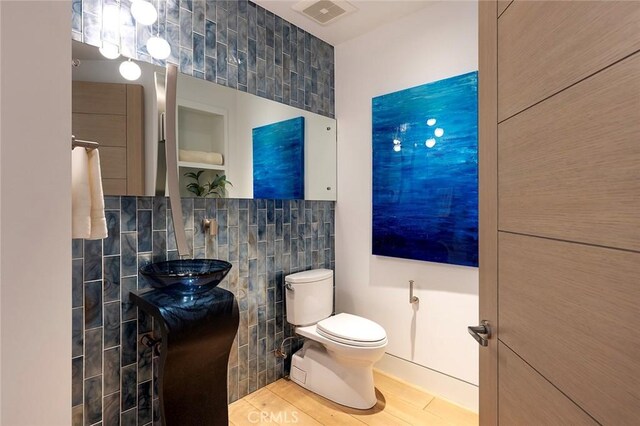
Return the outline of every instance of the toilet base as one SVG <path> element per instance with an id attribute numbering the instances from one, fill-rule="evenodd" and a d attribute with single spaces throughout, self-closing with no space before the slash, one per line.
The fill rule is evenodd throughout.
<path id="1" fill-rule="evenodd" d="M 293 355 L 292 359 L 290 377 L 292 381 L 309 390 L 339 404 L 358 409 L 369 409 L 377 403 L 373 378 L 373 363 L 339 357 L 328 352 L 325 347 L 316 342 L 307 340 L 302 348 Z"/>

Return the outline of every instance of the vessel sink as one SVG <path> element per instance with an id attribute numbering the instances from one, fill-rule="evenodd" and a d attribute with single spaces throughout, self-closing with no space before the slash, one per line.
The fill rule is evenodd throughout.
<path id="1" fill-rule="evenodd" d="M 149 279 L 152 287 L 187 293 L 191 293 L 216 287 L 224 278 L 232 267 L 230 263 L 225 261 L 213 259 L 185 259 L 183 260 L 176 260 L 153 263 L 140 268 L 141 274 Z"/>

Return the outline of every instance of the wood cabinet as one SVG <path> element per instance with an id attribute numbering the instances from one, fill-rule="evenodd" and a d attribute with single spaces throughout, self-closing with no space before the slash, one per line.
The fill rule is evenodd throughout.
<path id="1" fill-rule="evenodd" d="M 105 195 L 144 195 L 144 106 L 143 89 L 142 85 L 86 82 L 74 80 L 72 96 L 72 132 L 79 139 L 97 141 L 100 145 L 101 171 Z"/>

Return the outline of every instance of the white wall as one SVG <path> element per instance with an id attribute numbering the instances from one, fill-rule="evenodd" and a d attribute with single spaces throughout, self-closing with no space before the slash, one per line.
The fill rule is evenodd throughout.
<path id="1" fill-rule="evenodd" d="M 371 101 L 373 97 L 468 72 L 477 70 L 477 2 L 440 2 L 430 4 L 420 11 L 357 38 L 336 46 L 336 114 L 338 122 L 338 199 L 336 209 L 336 310 L 350 312 L 374 319 L 386 328 L 389 340 L 387 352 L 393 356 L 380 364 L 381 368 L 405 362 L 406 368 L 397 368 L 391 373 L 400 374 L 404 371 L 405 378 L 472 409 L 477 409 L 478 347 L 465 328 L 478 320 L 478 269 L 474 268 L 384 257 L 371 255 L 371 145 Z M 417 311 L 409 303 L 408 282 L 412 278 L 415 282 L 420 303 Z M 438 384 L 443 381 L 454 381 L 449 386 Z M 424 374 L 416 374 L 416 368 L 424 370 Z M 423 380 L 418 377 L 433 377 Z"/>
<path id="2" fill-rule="evenodd" d="M 0 1 L 0 56 L 2 60 L 0 71 L 0 207 L 0 270 L 1 400 L 1 425 L 67 425 L 71 423 L 71 193 L 70 137 L 71 133 L 71 50 L 69 26 L 71 9 L 70 1 Z"/>

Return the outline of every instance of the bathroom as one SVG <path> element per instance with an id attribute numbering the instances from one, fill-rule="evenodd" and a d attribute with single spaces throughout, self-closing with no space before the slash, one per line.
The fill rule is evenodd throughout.
<path id="1" fill-rule="evenodd" d="M 637 190 L 633 162 L 640 158 L 637 145 L 625 144 L 639 129 L 618 135 L 604 118 L 595 119 L 603 127 L 592 134 L 613 136 L 609 139 L 619 147 L 603 164 L 568 142 L 558 161 L 547 160 L 548 168 L 563 177 L 562 164 L 575 160 L 591 166 L 567 169 L 589 180 L 615 159 L 617 172 L 588 189 L 571 185 L 557 189 L 558 197 L 574 191 L 593 216 L 570 210 L 578 222 L 575 233 L 556 224 L 546 227 L 543 218 L 563 224 L 562 207 L 575 209 L 533 190 L 515 174 L 519 166 L 537 174 L 536 161 L 525 164 L 517 151 L 500 147 L 500 210 L 503 214 L 498 225 L 496 129 L 530 158 L 538 158 L 511 127 L 528 123 L 523 139 L 538 131 L 551 143 L 560 127 L 536 128 L 526 116 L 544 117 L 545 105 L 550 102 L 581 102 L 560 97 L 620 68 L 625 77 L 616 81 L 637 85 L 637 32 L 611 31 L 597 45 L 596 59 L 610 43 L 621 47 L 615 56 L 589 62 L 583 55 L 584 40 L 575 41 L 574 72 L 530 89 L 518 76 L 537 77 L 516 53 L 526 48 L 544 64 L 562 64 L 563 53 L 551 47 L 568 34 L 546 30 L 544 19 L 529 23 L 549 37 L 538 43 L 518 32 L 516 20 L 544 13 L 526 2 L 336 1 L 349 11 L 325 27 L 294 8 L 296 1 L 152 1 L 161 24 L 138 24 L 129 13 L 132 1 L 80 0 L 0 3 L 2 150 L 0 151 L 1 247 L 1 424 L 162 424 L 160 324 L 135 305 L 130 292 L 144 291 L 150 284 L 138 269 L 163 260 L 179 259 L 181 226 L 193 257 L 226 260 L 233 266 L 218 288 L 232 292 L 239 308 L 237 333 L 231 333 L 225 390 L 231 424 L 281 423 L 342 424 L 347 422 L 406 424 L 545 424 L 554 420 L 577 424 L 628 424 L 638 411 L 639 392 L 627 380 L 639 372 L 637 364 L 621 355 L 638 349 L 638 332 L 624 324 L 629 303 L 640 302 L 637 286 L 637 201 L 623 203 L 619 197 Z M 480 252 L 487 255 L 471 261 L 446 262 L 386 255 L 375 239 L 376 175 L 375 102 L 395 93 L 479 71 Z M 186 139 L 179 110 L 202 105 L 207 97 L 231 102 L 224 120 L 227 144 L 218 149 L 228 160 L 226 198 L 195 198 L 186 188 L 185 172 L 198 170 L 183 164 L 178 168 L 181 202 L 157 196 L 161 127 L 158 113 L 138 129 L 143 159 L 127 173 L 139 173 L 144 184 L 138 190 L 104 188 L 105 239 L 72 239 L 72 165 L 68 137 L 76 131 L 72 117 L 85 113 L 72 104 L 73 80 L 91 80 L 90 72 L 111 73 L 115 84 L 120 63 L 131 56 L 141 69 L 145 114 L 155 105 L 146 84 L 164 80 L 164 64 L 139 49 L 154 33 L 170 40 L 170 63 L 178 65 L 178 142 Z M 317 338 L 287 322 L 287 275 L 319 269 L 334 271 L 326 278 L 331 283 L 331 311 L 323 315 L 350 313 L 381 327 L 386 340 L 373 368 L 376 392 L 365 408 L 316 392 L 309 393 L 293 376 L 289 382 L 293 352 Z M 304 116 L 305 149 L 314 149 L 313 160 L 304 158 L 298 186 L 305 196 L 255 197 L 249 167 L 242 167 L 251 150 L 233 144 L 263 124 Z M 520 292 L 540 304 L 577 298 L 581 286 L 565 274 L 569 269 L 602 300 L 550 307 L 553 316 L 537 317 L 508 287 L 500 293 L 502 337 L 497 338 L 497 257 L 506 259 L 500 263 L 500 282 L 542 284 L 548 278 L 559 287 L 541 286 L 540 294 Z M 586 322 L 595 332 L 606 333 L 618 326 L 611 343 L 611 365 L 624 365 L 620 373 L 589 368 L 598 358 L 585 343 L 562 339 L 571 327 Z M 593 28 L 629 28 L 640 19 L 638 7 L 630 2 L 609 9 L 593 1 L 594 8 L 602 15 Z M 546 326 L 558 326 L 551 352 L 541 353 L 507 325 L 523 327 L 533 318 Z M 119 8 L 119 59 L 106 59 L 97 52 L 104 34 L 107 5 Z M 482 85 L 482 70 L 514 80 L 528 103 Z M 564 375 L 549 354 L 572 364 L 574 377 L 588 376 L 606 390 L 608 408 L 596 402 L 603 393 Z M 619 113 L 627 122 L 637 122 L 638 99 L 615 91 L 623 98 Z M 546 251 L 561 253 L 565 270 L 545 258 L 548 276 L 534 268 Z M 515 257 L 524 243 L 517 238 L 537 236 L 531 259 Z M 553 5 L 553 16 L 581 16 L 579 6 Z M 621 210 L 618 220 L 602 224 L 603 205 Z M 622 307 L 598 315 L 594 323 L 586 313 L 608 303 Z M 597 196 L 608 183 L 622 189 L 605 202 Z M 550 207 L 547 214 L 518 196 L 530 190 L 531 199 Z M 530 398 L 556 407 L 543 413 L 527 403 Z M 259 122 L 251 122 L 249 111 L 268 112 L 273 115 Z M 261 58 L 274 52 L 287 59 L 270 63 Z M 296 93 L 284 70 L 299 75 Z M 519 60 L 502 61 L 492 45 Z M 603 97 L 598 107 L 603 118 L 611 101 Z M 220 117 L 221 106 L 211 102 L 206 111 Z M 617 286 L 618 292 L 601 292 L 601 283 Z M 499 31 L 514 31 L 519 37 L 500 39 Z M 101 159 L 116 151 L 100 144 Z M 299 58 L 294 73 L 291 61 L 294 47 Z M 214 51 L 207 50 L 209 38 L 218 39 Z M 544 337 L 534 330 L 530 336 L 534 344 Z M 500 383 L 495 378 L 500 346 Z M 509 374 L 532 386 L 517 386 Z M 569 255 L 578 246 L 582 257 Z"/>

